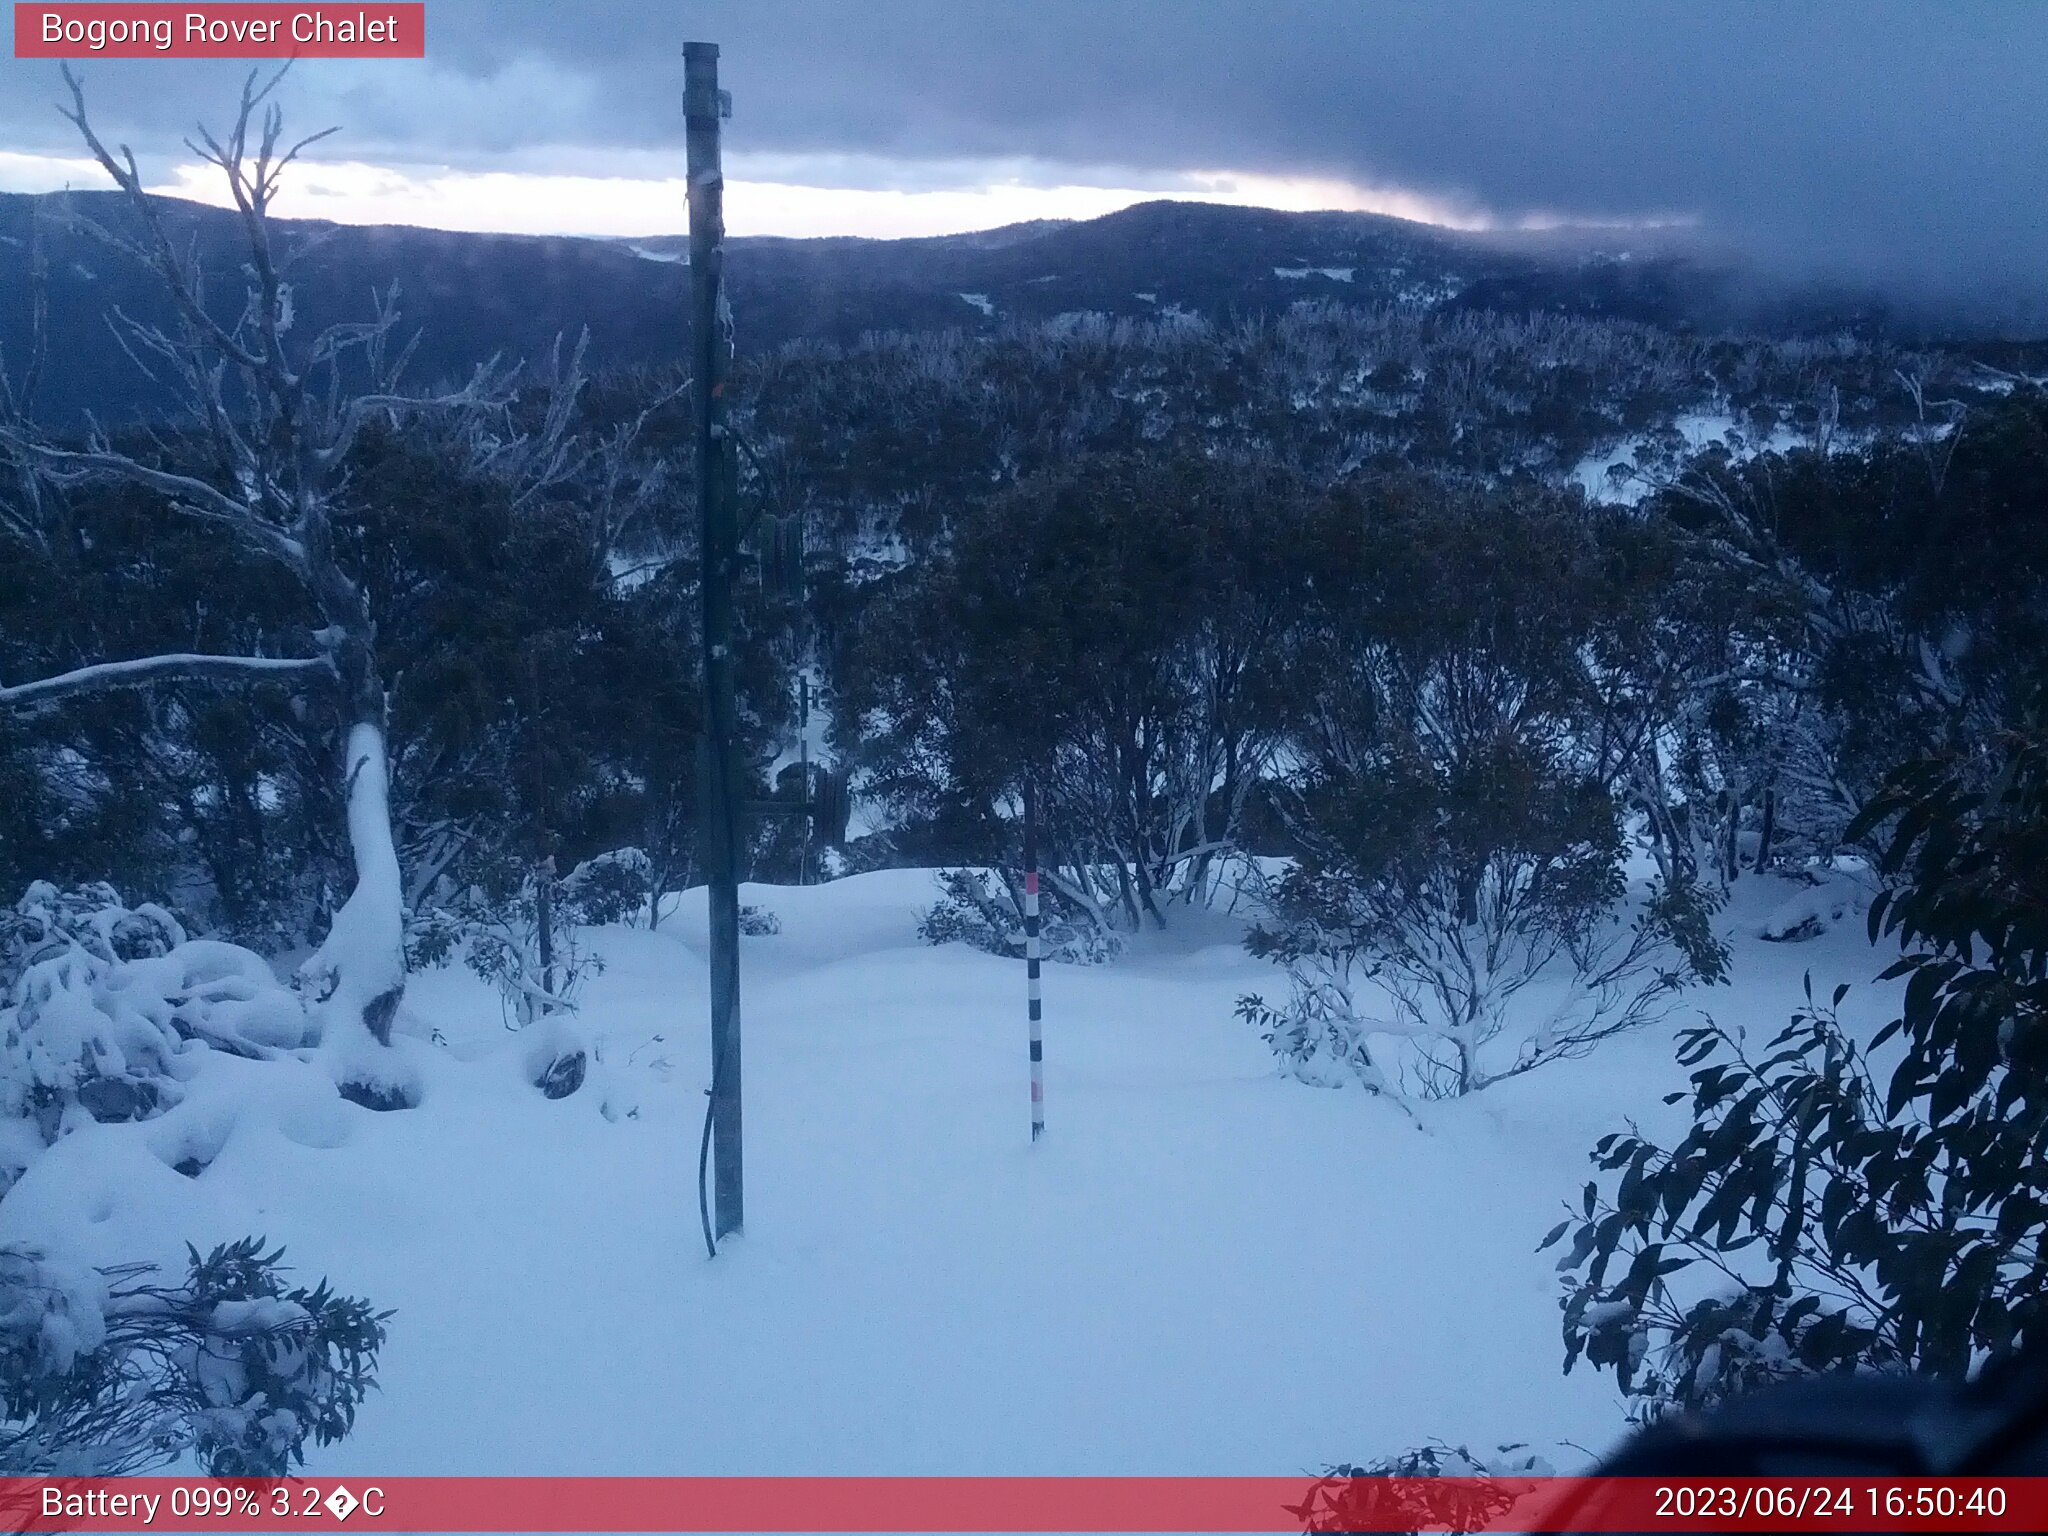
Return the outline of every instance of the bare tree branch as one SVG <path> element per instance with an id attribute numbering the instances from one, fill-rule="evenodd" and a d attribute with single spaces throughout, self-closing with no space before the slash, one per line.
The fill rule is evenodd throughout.
<path id="1" fill-rule="evenodd" d="M 58 109 L 75 125 L 100 166 L 111 176 L 143 220 L 151 245 L 142 253 L 152 269 L 167 284 L 180 310 L 202 327 L 210 343 L 240 365 L 257 372 L 265 370 L 265 360 L 247 350 L 234 335 L 214 320 L 202 301 L 185 263 L 181 261 L 142 182 L 132 151 L 122 145 L 118 161 L 99 138 L 88 120 L 81 84 L 68 65 L 59 66 L 72 98 L 72 106 Z"/>

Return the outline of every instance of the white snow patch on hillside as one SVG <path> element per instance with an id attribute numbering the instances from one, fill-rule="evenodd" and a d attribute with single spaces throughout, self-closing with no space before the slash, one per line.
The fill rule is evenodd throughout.
<path id="1" fill-rule="evenodd" d="M 1661 447 L 1659 437 L 1638 433 L 1609 448 L 1587 455 L 1573 468 L 1572 479 L 1584 489 L 1589 501 L 1632 504 L 1640 501 L 1653 487 L 1642 473 L 1645 452 Z M 1681 412 L 1670 425 L 1682 441 L 1684 454 L 1691 455 L 1717 443 L 1727 448 L 1733 458 L 1741 462 L 1767 452 L 1786 452 L 1807 442 L 1804 436 L 1781 425 L 1762 438 L 1751 437 L 1733 416 L 1717 412 Z"/>
<path id="2" fill-rule="evenodd" d="M 607 555 L 608 572 L 616 590 L 623 593 L 632 590 L 653 580 L 665 570 L 670 562 L 666 557 L 655 555 L 628 555 L 614 551 Z"/>
<path id="3" fill-rule="evenodd" d="M 399 1020 L 402 1053 L 422 1084 L 417 1109 L 379 1115 L 340 1100 L 314 1066 L 225 1060 L 204 1075 L 210 1163 L 196 1178 L 173 1172 L 156 1123 L 87 1126 L 42 1156 L 0 1205 L 0 1241 L 48 1241 L 90 1263 L 162 1258 L 254 1231 L 285 1245 L 295 1270 L 394 1309 L 380 1383 L 348 1441 L 311 1453 L 313 1474 L 1279 1474 L 1444 1441 L 1611 1444 L 1623 1427 L 1612 1381 L 1587 1369 L 1563 1378 L 1553 1257 L 1533 1250 L 1586 1177 L 1591 1141 L 1633 1116 L 1654 1137 L 1680 1123 L 1658 1097 L 1685 1082 L 1670 1036 L 1700 1008 L 1755 1029 L 1780 1025 L 1800 998 L 1800 979 L 1866 981 L 1880 963 L 1851 925 L 1797 947 L 1760 943 L 1758 921 L 1791 890 L 1780 879 L 1745 879 L 1721 925 L 1736 943 L 1736 985 L 1694 995 L 1666 1024 L 1410 1120 L 1360 1093 L 1287 1082 L 1231 1005 L 1245 991 L 1279 992 L 1280 972 L 1245 955 L 1235 919 L 1194 913 L 1103 967 L 1050 966 L 1045 983 L 1048 1139 L 1029 1143 L 1023 966 L 960 947 L 920 945 L 914 926 L 936 895 L 929 872 L 887 871 L 808 888 L 746 888 L 783 931 L 743 941 L 748 1233 L 708 1262 L 697 1233 L 695 1163 L 706 1070 L 704 899 L 693 891 L 658 932 L 610 927 L 584 936 L 607 966 L 586 991 L 581 1020 L 599 1055 L 583 1091 L 553 1103 L 527 1085 L 496 994 L 459 967 L 415 976 Z M 1860 986 L 1843 1011 L 1856 1023 L 1881 1017 L 1878 991 Z"/>
<path id="4" fill-rule="evenodd" d="M 1301 280 L 1316 274 L 1334 281 L 1349 283 L 1354 280 L 1355 267 L 1276 267 L 1272 269 L 1275 276 L 1285 280 Z"/>
<path id="5" fill-rule="evenodd" d="M 979 310 L 984 317 L 994 317 L 996 306 L 988 295 L 981 293 L 972 293 L 962 292 L 957 295 L 960 299 Z"/>

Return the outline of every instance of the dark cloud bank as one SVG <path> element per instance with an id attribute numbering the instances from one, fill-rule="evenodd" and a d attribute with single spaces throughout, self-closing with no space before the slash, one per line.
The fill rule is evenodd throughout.
<path id="1" fill-rule="evenodd" d="M 941 159 L 1008 157 L 1154 173 L 1198 168 L 1337 177 L 1419 191 L 1503 216 L 1696 216 L 1704 236 L 1785 270 L 1876 278 L 1964 294 L 2048 290 L 2048 7 L 2029 3 L 1736 3 L 1294 0 L 657 0 L 567 5 L 550 0 L 432 0 L 428 63 L 303 70 L 300 113 L 344 122 L 351 155 L 515 169 L 538 163 L 601 171 L 615 154 L 646 175 L 648 151 L 679 145 L 678 48 L 686 36 L 719 40 L 739 107 L 733 143 L 755 151 Z M 91 68 L 101 113 L 139 143 L 163 143 L 220 104 L 234 77 L 229 67 L 104 63 Z M 8 61 L 0 98 L 0 146 L 49 152 L 68 144 L 47 104 L 55 82 L 49 66 Z"/>

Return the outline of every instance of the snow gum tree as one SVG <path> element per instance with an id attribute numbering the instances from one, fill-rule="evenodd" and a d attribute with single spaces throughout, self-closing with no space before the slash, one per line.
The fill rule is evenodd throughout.
<path id="1" fill-rule="evenodd" d="M 1331 500 L 1322 526 L 1313 599 L 1295 636 L 1289 672 L 1299 689 L 1274 804 L 1299 853 L 1270 891 L 1271 917 L 1250 944 L 1287 967 L 1291 996 L 1276 1007 L 1249 996 L 1239 1006 L 1298 1075 L 1432 1097 L 1468 1093 L 1644 1022 L 1689 979 L 1718 977 L 1724 959 L 1706 921 L 1712 908 L 1692 885 L 1661 883 L 1629 920 L 1622 777 L 1653 734 L 1666 700 L 1651 633 L 1667 552 L 1653 529 L 1588 509 L 1574 498 L 1403 476 L 1362 483 Z"/>
<path id="2" fill-rule="evenodd" d="M 346 1080 L 377 1080 L 375 1045 L 387 1045 L 405 982 L 399 859 L 393 835 L 384 674 L 373 602 L 352 563 L 339 516 L 349 487 L 351 450 L 364 429 L 426 411 L 470 422 L 469 445 L 480 455 L 512 452 L 510 427 L 487 433 L 509 396 L 510 375 L 485 366 L 461 389 L 435 396 L 400 392 L 408 348 L 395 345 L 395 291 L 364 320 L 303 336 L 294 329 L 291 266 L 307 247 L 275 229 L 271 211 L 285 170 L 320 135 L 288 144 L 272 93 L 282 74 L 246 82 L 232 126 L 223 137 L 202 130 L 190 147 L 220 172 L 241 224 L 244 260 L 235 297 L 223 304 L 173 231 L 174 214 L 145 192 L 132 151 L 110 149 L 91 127 L 79 83 L 67 72 L 70 119 L 123 196 L 121 217 L 92 231 L 147 269 L 162 287 L 176 320 L 166 328 L 110 316 L 123 349 L 178 395 L 185 419 L 177 429 L 117 438 L 95 424 L 82 440 L 56 438 L 33 423 L 18 387 L 0 424 L 0 445 L 27 486 L 7 529 L 34 550 L 69 486 L 115 481 L 151 497 L 161 516 L 204 525 L 286 574 L 303 593 L 313 620 L 302 653 L 294 656 L 169 654 L 88 662 L 64 673 L 0 688 L 0 706 L 23 710 L 91 691 L 159 682 L 293 680 L 329 704 L 341 743 L 339 769 L 354 884 L 299 976 Z M 540 432 L 560 434 L 559 412 Z"/>
<path id="3" fill-rule="evenodd" d="M 2040 487 L 2048 460 L 2048 411 L 2038 393 L 2027 392 L 1956 416 L 1937 437 L 1920 430 L 1850 451 L 1765 456 L 1743 464 L 1709 453 L 1662 487 L 1647 509 L 1678 532 L 1686 547 L 1685 569 L 1670 605 L 1670 625 L 1687 630 L 1687 677 L 1657 755 L 1639 763 L 1637 795 L 1665 852 L 1733 879 L 1752 836 L 1754 867 L 1831 858 L 1886 774 L 1911 757 L 1959 753 L 1988 770 L 1996 743 L 2032 698 L 2047 641 L 2042 594 L 2048 573 L 2037 532 Z"/>
<path id="4" fill-rule="evenodd" d="M 1295 613 L 1296 547 L 1310 497 L 1299 478 L 1269 465 L 1179 456 L 1094 455 L 1022 482 L 963 519 L 943 549 L 898 581 L 868 620 L 856 702 L 879 721 L 876 783 L 906 808 L 929 816 L 951 839 L 950 857 L 1006 863 L 1023 776 L 1036 775 L 1045 830 L 1045 878 L 1063 915 L 1098 933 L 1165 924 L 1172 905 L 1207 901 L 1218 862 L 1236 850 L 1248 803 L 1279 739 L 1279 639 Z"/>

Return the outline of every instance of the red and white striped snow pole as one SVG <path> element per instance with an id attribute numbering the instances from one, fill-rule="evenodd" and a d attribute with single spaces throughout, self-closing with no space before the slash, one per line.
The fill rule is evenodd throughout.
<path id="1" fill-rule="evenodd" d="M 1028 775 L 1023 787 L 1024 918 L 1028 1000 L 1031 1137 L 1035 1143 L 1044 1133 L 1043 1057 L 1041 1005 L 1041 947 L 1035 786 Z"/>

